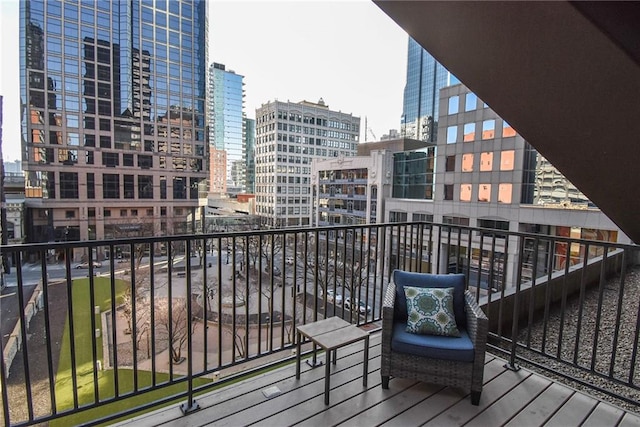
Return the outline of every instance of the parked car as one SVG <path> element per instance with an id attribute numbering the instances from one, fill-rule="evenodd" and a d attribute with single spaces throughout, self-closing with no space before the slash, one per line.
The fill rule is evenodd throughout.
<path id="1" fill-rule="evenodd" d="M 331 289 L 330 289 L 328 290 L 327 291 L 327 301 L 333 303 L 337 305 L 342 305 L 342 295 L 338 294 L 334 294 L 336 293 Z"/>
<path id="2" fill-rule="evenodd" d="M 352 305 L 355 307 L 357 307 L 360 314 L 370 313 L 371 311 L 371 307 L 362 301 L 360 301 L 357 299 L 352 299 L 349 297 L 347 297 L 344 302 L 344 308 L 350 310 Z"/>
<path id="3" fill-rule="evenodd" d="M 89 267 L 89 262 L 83 262 L 81 263 L 76 265 L 75 269 L 88 269 Z M 102 264 L 100 262 L 94 261 L 93 262 L 93 268 L 98 268 L 102 267 Z"/>

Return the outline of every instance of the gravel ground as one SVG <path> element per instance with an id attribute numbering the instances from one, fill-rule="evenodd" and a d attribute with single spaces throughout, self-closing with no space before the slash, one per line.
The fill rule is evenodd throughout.
<path id="1" fill-rule="evenodd" d="M 550 310 L 548 323 L 544 323 L 544 313 L 539 313 L 530 329 L 524 327 L 519 336 L 519 342 L 525 343 L 529 337 L 531 348 L 538 351 L 542 350 L 543 336 L 546 327 L 546 353 L 554 356 L 558 355 L 558 348 L 560 342 L 560 358 L 581 367 L 591 368 L 592 363 L 596 372 L 609 376 L 611 371 L 613 378 L 628 382 L 630 373 L 636 335 L 640 300 L 640 267 L 635 267 L 628 271 L 624 284 L 622 300 L 620 297 L 620 277 L 614 277 L 605 282 L 601 290 L 597 286 L 585 291 L 583 308 L 580 314 L 580 296 L 576 295 L 567 301 L 564 319 L 560 305 Z M 640 390 L 622 384 L 618 384 L 600 376 L 587 373 L 575 367 L 524 349 L 517 349 L 518 355 L 542 364 L 553 371 L 561 371 L 602 388 L 640 402 Z M 517 362 L 548 377 L 580 390 L 625 409 L 639 413 L 640 406 L 632 404 L 566 379 L 551 372 L 546 372 L 522 362 Z M 634 383 L 640 386 L 640 353 L 635 363 Z M 562 327 L 562 339 L 558 336 Z M 579 344 L 575 347 L 576 339 Z"/>

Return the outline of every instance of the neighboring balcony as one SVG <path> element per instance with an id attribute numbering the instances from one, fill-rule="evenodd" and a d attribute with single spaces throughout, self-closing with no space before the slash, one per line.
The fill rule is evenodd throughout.
<path id="1" fill-rule="evenodd" d="M 172 420 L 188 424 L 211 423 L 283 425 L 297 423 L 317 424 L 446 423 L 541 425 L 547 422 L 576 426 L 585 421 L 639 425 L 640 365 L 638 350 L 640 335 L 640 259 L 637 246 L 447 225 L 415 222 L 371 225 L 259 231 L 238 228 L 235 232 L 119 240 L 3 246 L 2 251 L 13 266 L 3 277 L 2 317 L 3 349 L 0 374 L 2 420 L 5 425 L 49 424 L 53 426 L 111 422 L 167 406 L 143 418 L 145 425 L 157 425 Z M 471 406 L 466 391 L 392 378 L 389 391 L 379 387 L 381 297 L 395 268 L 432 273 L 465 273 L 469 289 L 475 294 L 491 323 L 485 375 L 485 387 L 479 407 Z M 295 381 L 295 326 L 336 315 L 371 332 L 368 387 L 362 387 L 362 343 L 342 348 L 332 372 L 331 406 L 322 403 L 324 369 L 304 367 L 300 381 Z M 372 312 L 361 314 L 334 302 L 350 297 L 366 302 Z M 570 382 L 568 388 L 538 374 Z M 306 342 L 303 357 L 311 357 L 312 347 Z"/>

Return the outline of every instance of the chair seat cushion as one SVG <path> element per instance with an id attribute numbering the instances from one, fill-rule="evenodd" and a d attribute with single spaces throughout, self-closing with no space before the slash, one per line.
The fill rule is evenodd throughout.
<path id="1" fill-rule="evenodd" d="M 406 329 L 407 325 L 403 322 L 394 322 L 391 346 L 393 351 L 410 354 L 427 358 L 453 360 L 463 362 L 473 362 L 475 354 L 473 344 L 465 328 L 459 328 L 460 337 L 452 337 L 432 335 L 420 335 L 407 332 Z"/>

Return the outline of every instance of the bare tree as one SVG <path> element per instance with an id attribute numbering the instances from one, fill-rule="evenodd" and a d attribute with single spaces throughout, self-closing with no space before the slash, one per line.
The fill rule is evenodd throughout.
<path id="1" fill-rule="evenodd" d="M 234 347 L 237 353 L 236 358 L 243 358 L 247 356 L 248 338 L 248 331 L 242 326 L 244 323 L 240 315 L 236 311 L 235 316 L 235 329 L 233 319 L 234 314 L 224 314 L 221 307 L 220 309 L 219 320 L 219 325 L 225 332 L 232 337 Z M 231 294 L 234 306 L 239 305 L 243 305 L 248 303 L 244 288 L 237 286 L 235 292 L 235 296 L 234 298 L 233 288 L 225 286 L 225 294 Z"/>
<path id="2" fill-rule="evenodd" d="M 178 363 L 184 360 L 181 353 L 190 333 L 193 334 L 195 327 L 195 323 L 188 316 L 187 302 L 186 298 L 174 298 L 170 305 L 168 298 L 161 298 L 156 301 L 156 310 L 155 314 L 157 327 L 166 332 L 169 342 L 169 346 L 173 362 Z"/>

